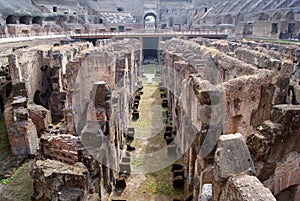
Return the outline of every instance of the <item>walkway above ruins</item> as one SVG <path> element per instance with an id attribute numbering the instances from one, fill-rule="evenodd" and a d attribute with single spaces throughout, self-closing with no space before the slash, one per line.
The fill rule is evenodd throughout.
<path id="1" fill-rule="evenodd" d="M 225 32 L 207 30 L 199 31 L 149 31 L 149 32 L 141 30 L 138 30 L 134 32 L 109 32 L 89 33 L 79 34 L 73 33 L 71 34 L 71 38 L 76 39 L 91 39 L 91 38 L 95 39 L 116 38 L 128 38 L 147 37 L 200 37 L 209 38 L 220 39 L 224 39 L 228 37 L 228 34 Z"/>
<path id="2" fill-rule="evenodd" d="M 148 32 L 144 30 L 138 30 L 134 32 L 107 32 L 89 33 L 85 33 L 77 34 L 73 32 L 57 33 L 41 33 L 33 35 L 27 34 L 14 35 L 12 34 L 0 35 L 0 43 L 13 42 L 25 41 L 39 39 L 61 38 L 66 37 L 74 39 L 106 39 L 113 38 L 111 39 L 120 38 L 128 38 L 151 37 L 163 37 L 167 38 L 172 37 L 184 37 L 189 38 L 199 37 L 217 39 L 224 39 L 228 37 L 228 34 L 225 32 L 207 30 L 197 31 L 163 31 L 161 30 Z"/>

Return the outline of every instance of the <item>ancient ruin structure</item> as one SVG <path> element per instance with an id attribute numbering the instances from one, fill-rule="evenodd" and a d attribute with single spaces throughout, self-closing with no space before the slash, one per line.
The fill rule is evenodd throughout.
<path id="1" fill-rule="evenodd" d="M 31 199 L 35 201 L 54 200 L 123 200 L 122 193 L 127 188 L 133 188 L 130 179 L 137 173 L 146 173 L 172 166 L 172 188 L 183 191 L 180 197 L 171 200 L 228 201 L 238 200 L 295 201 L 300 200 L 300 49 L 300 2 L 296 0 L 267 1 L 263 0 L 216 1 L 188 0 L 135 0 L 130 4 L 126 1 L 73 0 L 67 1 L 24 0 L 7 2 L 1 6 L 0 72 L 0 117 L 4 117 L 12 155 L 35 158 L 30 170 L 34 191 Z M 152 83 L 152 79 L 160 79 L 156 91 L 159 97 L 159 113 L 153 110 L 155 124 L 162 125 L 159 131 L 165 146 L 154 144 L 157 152 L 143 154 L 142 168 L 134 167 L 133 162 L 141 152 L 131 143 L 147 129 L 132 126 L 145 112 L 140 107 L 143 97 L 145 83 Z M 187 35 L 188 31 L 223 33 L 229 38 L 223 40 L 203 38 Z M 145 71 L 145 64 L 155 64 L 155 72 L 149 75 Z M 277 43 L 267 39 L 290 39 L 290 43 Z M 166 32 L 171 32 L 178 37 L 163 36 Z M 110 33 L 120 33 L 119 37 L 111 37 Z M 74 37 L 84 35 L 85 41 Z M 121 33 L 134 33 L 129 37 Z M 47 37 L 29 38 L 43 35 Z M 141 35 L 146 32 L 153 35 Z"/>

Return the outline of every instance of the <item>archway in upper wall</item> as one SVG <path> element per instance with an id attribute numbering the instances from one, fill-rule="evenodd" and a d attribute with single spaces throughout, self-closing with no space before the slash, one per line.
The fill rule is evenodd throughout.
<path id="1" fill-rule="evenodd" d="M 261 13 L 260 15 L 259 13 L 259 16 L 258 20 L 261 21 L 269 21 L 269 14 L 265 13 Z"/>
<path id="2" fill-rule="evenodd" d="M 42 26 L 42 22 L 43 18 L 38 16 L 36 18 L 35 16 L 32 20 L 32 24 L 38 24 Z"/>
<path id="3" fill-rule="evenodd" d="M 144 29 L 147 29 L 147 26 L 150 26 L 150 28 L 153 24 L 155 30 L 157 27 L 157 17 L 154 13 L 150 12 L 150 13 L 145 14 L 143 19 Z"/>
<path id="4" fill-rule="evenodd" d="M 236 24 L 244 21 L 244 14 L 241 13 L 237 15 L 236 18 Z"/>
<path id="5" fill-rule="evenodd" d="M 225 15 L 224 22 L 226 24 L 233 24 L 233 19 L 231 15 L 227 15 L 226 17 Z"/>
<path id="6" fill-rule="evenodd" d="M 294 19 L 294 12 L 293 11 L 289 11 L 286 16 L 286 20 L 291 21 L 295 20 Z"/>
<path id="7" fill-rule="evenodd" d="M 30 20 L 29 16 L 23 16 L 19 19 L 20 23 L 21 24 L 29 25 L 30 24 Z"/>
<path id="8" fill-rule="evenodd" d="M 18 17 L 13 15 L 9 15 L 6 19 L 6 24 L 17 24 Z"/>
<path id="9" fill-rule="evenodd" d="M 274 12 L 273 19 L 276 20 L 281 20 L 282 18 L 282 13 L 280 12 L 276 12 L 275 14 Z"/>

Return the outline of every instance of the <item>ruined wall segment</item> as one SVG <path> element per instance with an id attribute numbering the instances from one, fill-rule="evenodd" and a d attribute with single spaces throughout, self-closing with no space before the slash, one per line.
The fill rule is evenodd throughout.
<path id="1" fill-rule="evenodd" d="M 288 162 L 281 161 L 293 156 L 297 158 L 293 152 L 299 153 L 293 141 L 287 143 L 286 139 L 299 139 L 295 136 L 290 138 L 279 138 L 290 145 L 285 148 L 279 147 L 273 148 L 275 141 L 270 139 L 271 135 L 257 134 L 253 135 L 257 128 L 262 129 L 261 133 L 265 133 L 268 129 L 272 132 L 281 132 L 285 130 L 277 123 L 269 123 L 269 119 L 273 118 L 277 110 L 281 114 L 287 114 L 285 110 L 291 110 L 289 116 L 296 116 L 288 121 L 292 123 L 298 119 L 296 102 L 295 83 L 291 81 L 293 76 L 294 61 L 298 46 L 274 44 L 256 41 L 219 41 L 200 39 L 189 41 L 171 39 L 173 40 L 160 43 L 161 50 L 160 57 L 162 77 L 172 118 L 170 125 L 177 130 L 174 140 L 178 151 L 184 154 L 184 173 L 187 179 L 186 199 L 193 197 L 201 200 L 203 195 L 202 188 L 206 189 L 205 192 L 209 192 L 208 187 L 212 189 L 215 200 L 219 200 L 221 193 L 224 200 L 244 199 L 249 200 L 251 196 L 261 200 L 260 193 L 253 191 L 253 195 L 244 195 L 248 188 L 241 189 L 237 181 L 249 180 L 255 189 L 260 189 L 266 194 L 269 200 L 275 200 L 274 196 L 278 197 L 287 196 L 283 192 L 297 192 L 297 184 L 292 184 L 296 180 L 290 181 L 288 186 L 286 182 L 274 184 L 272 179 L 282 177 L 275 174 L 274 162 L 262 162 L 267 159 L 257 159 L 262 157 L 270 157 L 283 164 L 286 169 Z M 252 164 L 249 173 L 247 168 L 239 173 L 232 170 L 228 171 L 232 177 L 228 178 L 220 183 L 214 182 L 213 169 L 217 172 L 215 150 L 216 140 L 221 133 L 225 135 L 238 132 L 243 133 L 242 139 L 245 153 Z M 223 123 L 218 125 L 218 120 L 222 118 L 215 118 L 213 111 L 219 103 L 223 103 L 223 110 L 215 110 L 219 117 L 223 115 Z M 294 166 L 289 164 L 289 168 L 297 179 L 297 173 Z M 282 185 L 286 185 L 274 194 L 274 185 Z M 235 163 L 237 167 L 241 167 L 242 159 Z M 209 151 L 204 149 L 208 144 L 212 147 Z M 222 192 L 223 187 L 231 190 Z M 269 176 L 265 179 L 264 176 L 267 171 Z M 229 166 L 222 164 L 221 169 Z M 290 125 L 287 125 L 286 130 L 290 130 Z M 298 134 L 294 129 L 291 133 Z M 258 158 L 254 157 L 252 162 L 254 152 Z M 268 183 L 264 182 L 269 177 Z M 250 141 L 256 143 L 251 145 Z M 251 157 L 247 147 L 250 149 Z M 285 175 L 286 178 L 292 175 Z M 281 104 L 277 108 L 276 104 Z M 239 153 L 231 155 L 241 155 Z M 209 187 L 212 183 L 214 187 Z M 247 146 L 245 144 L 247 138 Z"/>

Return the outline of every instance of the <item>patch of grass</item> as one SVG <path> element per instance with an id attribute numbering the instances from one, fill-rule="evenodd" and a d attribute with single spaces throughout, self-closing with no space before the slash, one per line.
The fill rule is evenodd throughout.
<path id="1" fill-rule="evenodd" d="M 145 65 L 143 68 L 144 70 L 144 74 L 155 74 L 156 70 L 156 65 L 154 64 L 147 64 L 149 65 Z"/>
<path id="2" fill-rule="evenodd" d="M 1 181 L 0 179 L 0 183 L 5 185 L 8 184 L 9 180 L 10 179 L 2 179 Z"/>
<path id="3" fill-rule="evenodd" d="M 144 194 L 146 193 L 149 195 L 181 195 L 183 194 L 183 190 L 179 190 L 174 188 L 172 185 L 172 177 L 171 166 L 168 167 L 157 172 L 151 173 L 146 175 L 146 179 L 142 184 L 140 187 L 139 191 Z"/>
<path id="4" fill-rule="evenodd" d="M 140 167 L 145 165 L 146 163 L 145 159 L 143 158 L 133 158 L 132 162 L 132 166 L 133 165 L 137 167 Z"/>
<path id="5" fill-rule="evenodd" d="M 19 167 L 14 173 L 12 176 L 6 179 L 1 179 L 0 183 L 5 185 L 5 191 L 3 191 L 3 195 L 2 196 L 7 198 L 10 200 L 16 200 L 29 201 L 31 200 L 31 196 L 33 193 L 33 188 L 29 170 L 33 160 L 27 159 L 24 164 Z"/>

